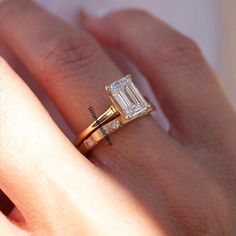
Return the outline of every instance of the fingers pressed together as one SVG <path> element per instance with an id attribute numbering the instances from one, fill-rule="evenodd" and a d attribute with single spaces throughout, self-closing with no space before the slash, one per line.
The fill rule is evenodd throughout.
<path id="1" fill-rule="evenodd" d="M 207 171 L 208 164 L 219 166 L 222 160 L 218 155 L 226 154 L 225 163 L 222 168 L 227 168 L 236 161 L 232 141 L 236 135 L 235 115 L 214 73 L 204 59 L 201 52 L 193 41 L 177 32 L 164 23 L 144 12 L 131 10 L 113 13 L 99 19 L 86 15 L 84 24 L 86 29 L 72 27 L 28 0 L 7 0 L 0 4 L 0 39 L 18 56 L 56 105 L 75 134 L 84 130 L 93 120 L 87 109 L 92 105 L 98 114 L 102 114 L 110 105 L 103 87 L 125 75 L 105 53 L 100 44 L 121 50 L 135 63 L 148 80 L 171 123 L 171 134 L 165 133 L 151 117 L 146 117 L 125 127 L 112 137 L 113 147 L 108 147 L 104 142 L 89 154 L 95 165 L 83 156 L 63 134 L 30 89 L 1 57 L 0 60 L 1 102 L 0 187 L 14 203 L 27 221 L 18 227 L 0 214 L 0 226 L 11 235 L 27 235 L 31 231 L 37 235 L 96 235 L 132 235 L 156 235 L 164 232 L 170 235 L 182 223 L 185 234 L 189 232 L 205 217 L 207 222 L 203 230 L 209 230 L 211 216 L 216 221 L 222 217 L 228 222 L 220 226 L 226 231 L 231 231 L 231 209 L 225 200 L 225 194 Z M 199 159 L 206 160 L 206 167 L 195 160 L 200 151 Z M 187 206 L 191 209 L 189 218 L 185 216 Z M 211 232 L 217 232 L 218 227 L 214 225 Z M 216 205 L 217 209 L 209 212 L 209 208 Z M 79 227 L 68 227 L 79 223 Z M 192 155 L 192 149 L 199 151 Z M 191 191 L 191 196 L 185 197 Z"/>

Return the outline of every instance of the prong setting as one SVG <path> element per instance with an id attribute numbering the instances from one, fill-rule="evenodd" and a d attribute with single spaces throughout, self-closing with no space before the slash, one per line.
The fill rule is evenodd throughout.
<path id="1" fill-rule="evenodd" d="M 132 79 L 132 75 L 127 75 L 127 76 L 105 87 L 105 88 L 108 93 L 111 100 L 113 104 L 122 115 L 123 119 L 127 122 L 134 119 L 138 117 L 140 117 L 148 113 L 151 107 L 151 106 L 143 96 L 139 90 L 135 85 Z"/>

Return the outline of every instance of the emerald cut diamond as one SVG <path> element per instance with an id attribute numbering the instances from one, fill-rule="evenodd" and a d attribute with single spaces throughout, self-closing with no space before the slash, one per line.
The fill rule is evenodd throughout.
<path id="1" fill-rule="evenodd" d="M 113 103 L 119 107 L 119 109 L 127 118 L 132 119 L 145 113 L 146 113 L 150 106 L 145 99 L 133 82 L 131 76 L 126 76 L 126 77 L 113 83 L 106 87 L 107 90 Z"/>

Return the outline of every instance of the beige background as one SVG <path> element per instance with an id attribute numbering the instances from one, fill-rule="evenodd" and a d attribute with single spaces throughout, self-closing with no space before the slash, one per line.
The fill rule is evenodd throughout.
<path id="1" fill-rule="evenodd" d="M 236 108 L 236 13 L 235 15 L 236 4 L 235 0 L 118 0 L 36 0 L 41 4 L 53 12 L 59 15 L 65 19 L 71 22 L 75 21 L 79 8 L 85 8 L 90 12 L 96 12 L 101 13 L 106 11 L 128 7 L 133 7 L 145 9 L 166 21 L 182 32 L 191 37 L 199 44 L 208 60 L 217 72 L 218 73 L 231 100 Z"/>

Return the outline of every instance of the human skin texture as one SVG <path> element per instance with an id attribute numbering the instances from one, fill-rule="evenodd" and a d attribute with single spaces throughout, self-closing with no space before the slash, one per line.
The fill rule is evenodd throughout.
<path id="1" fill-rule="evenodd" d="M 104 52 L 101 45 L 108 46 L 122 51 L 136 64 L 142 74 L 145 75 L 171 124 L 170 133 L 164 132 L 151 116 L 133 122 L 112 136 L 112 147 L 102 142 L 85 157 L 73 145 L 65 136 L 50 117 L 48 113 L 30 89 L 1 57 L 0 62 L 1 98 L 0 188 L 15 204 L 18 217 L 0 215 L 0 229 L 2 235 L 30 235 L 34 236 L 43 235 L 129 236 L 204 235 L 234 235 L 236 216 L 236 116 L 221 87 L 215 74 L 205 60 L 196 44 L 161 21 L 142 11 L 130 10 L 115 12 L 100 18 L 84 15 L 84 28 L 74 28 L 27 0 L 8 0 L 0 4 L 0 38 L 17 56 L 28 69 L 55 104 L 75 134 L 79 133 L 93 121 L 87 107 L 93 106 L 100 115 L 110 104 L 104 92 L 104 86 L 124 76 L 123 72 Z"/>

